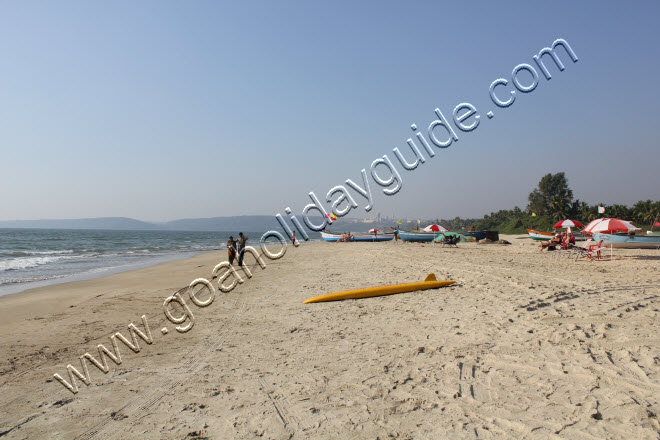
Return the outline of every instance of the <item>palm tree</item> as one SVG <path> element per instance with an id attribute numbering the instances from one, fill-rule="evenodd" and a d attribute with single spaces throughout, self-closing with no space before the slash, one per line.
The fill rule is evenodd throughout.
<path id="1" fill-rule="evenodd" d="M 653 201 L 649 199 L 645 201 L 639 201 L 632 207 L 633 213 L 633 217 L 639 222 L 643 224 L 651 224 L 657 215 L 657 211 L 654 209 L 654 205 Z"/>
<path id="2" fill-rule="evenodd" d="M 609 213 L 608 217 L 624 219 L 624 220 L 632 218 L 632 212 L 627 206 L 618 204 L 614 204 L 606 208 L 606 213 Z"/>

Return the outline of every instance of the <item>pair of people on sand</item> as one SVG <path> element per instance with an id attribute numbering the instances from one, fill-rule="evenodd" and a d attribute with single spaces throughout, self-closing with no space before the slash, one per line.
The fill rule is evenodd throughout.
<path id="1" fill-rule="evenodd" d="M 244 233 L 240 231 L 238 239 L 234 240 L 233 236 L 230 237 L 227 243 L 228 255 L 228 260 L 231 266 L 233 262 L 237 256 L 239 266 L 242 266 L 244 253 L 246 244 L 248 237 L 243 234 Z"/>
<path id="2" fill-rule="evenodd" d="M 351 235 L 349 231 L 348 233 L 344 233 L 341 238 L 336 241 L 339 242 L 347 242 L 351 241 L 352 237 L 352 233 Z"/>
<path id="3" fill-rule="evenodd" d="M 242 267 L 244 253 L 246 244 L 248 237 L 241 232 L 240 231 L 238 239 L 234 240 L 233 236 L 230 237 L 227 243 L 228 255 L 228 260 L 231 266 L 234 260 L 238 255 L 238 265 Z M 296 243 L 296 235 L 294 230 L 292 236 L 292 244 L 295 245 Z"/>
<path id="4" fill-rule="evenodd" d="M 561 246 L 564 249 L 574 246 L 576 240 L 574 235 L 570 232 L 566 233 L 557 233 L 550 241 L 541 243 L 540 251 L 543 251 L 545 249 L 551 250 L 555 250 L 557 246 Z"/>

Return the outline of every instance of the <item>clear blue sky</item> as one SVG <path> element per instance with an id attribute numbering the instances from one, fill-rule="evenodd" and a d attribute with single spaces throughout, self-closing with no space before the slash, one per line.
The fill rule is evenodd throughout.
<path id="1" fill-rule="evenodd" d="M 413 171 L 403 171 L 403 189 L 393 197 L 377 196 L 372 214 L 420 217 L 480 216 L 493 210 L 526 205 L 527 195 L 544 173 L 565 171 L 576 197 L 591 203 L 631 203 L 644 198 L 660 199 L 658 124 L 654 111 L 660 100 L 659 2 L 569 2 L 541 4 L 526 2 L 294 2 L 86 2 L 13 2 L 0 6 L 0 149 L 2 158 L 0 219 L 26 219 L 124 216 L 147 220 L 250 214 L 275 214 L 290 205 L 298 213 L 307 202 L 309 190 L 321 195 L 348 178 L 358 181 L 360 170 L 395 147 L 405 148 L 411 122 L 425 128 L 433 119 L 436 106 L 447 116 L 460 102 L 474 103 L 482 118 L 478 128 Z M 509 78 L 517 63 L 533 63 L 532 56 L 558 38 L 567 39 L 580 59 L 575 65 L 561 52 L 567 69 L 540 83 L 531 94 L 519 93 L 513 106 L 499 110 L 489 99 L 488 88 L 493 79 Z M 491 121 L 484 115 L 490 109 L 496 115 Z"/>

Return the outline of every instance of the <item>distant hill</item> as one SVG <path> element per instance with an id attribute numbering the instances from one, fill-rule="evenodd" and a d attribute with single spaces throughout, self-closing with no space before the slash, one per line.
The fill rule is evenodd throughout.
<path id="1" fill-rule="evenodd" d="M 165 230 L 198 231 L 264 231 L 272 229 L 281 229 L 274 216 L 258 215 L 242 216 L 184 219 L 159 223 L 142 221 L 130 218 L 120 217 L 91 218 L 83 219 L 31 220 L 0 221 L 0 228 L 23 228 L 46 229 L 85 229 L 108 230 Z"/>
<path id="2" fill-rule="evenodd" d="M 107 217 L 105 218 L 73 219 L 41 220 L 28 220 L 0 221 L 0 228 L 23 228 L 46 229 L 95 229 L 118 230 L 148 230 L 159 229 L 156 224 L 129 218 L 119 217 Z"/>

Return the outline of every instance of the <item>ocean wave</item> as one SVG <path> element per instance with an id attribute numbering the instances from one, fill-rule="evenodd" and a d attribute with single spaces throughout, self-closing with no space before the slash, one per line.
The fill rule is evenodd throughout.
<path id="1" fill-rule="evenodd" d="M 55 262 L 70 257 L 62 256 L 47 256 L 45 257 L 24 257 L 1 261 L 0 262 L 0 272 L 14 270 L 19 270 L 31 268 Z"/>
<path id="2" fill-rule="evenodd" d="M 27 278 L 0 277 L 0 286 L 3 285 L 26 283 L 41 281 L 52 280 L 62 278 L 67 276 L 67 274 L 58 274 L 56 275 L 44 275 Z"/>
<path id="3" fill-rule="evenodd" d="M 226 245 L 194 245 L 189 248 L 192 250 L 196 250 L 194 251 L 201 250 L 216 250 L 223 247 L 226 248 Z"/>
<path id="4" fill-rule="evenodd" d="M 69 255 L 74 253 L 75 251 L 71 249 L 64 250 L 51 250 L 47 251 L 25 250 L 21 250 L 2 252 L 4 255 L 12 257 L 26 257 L 36 255 Z"/>

